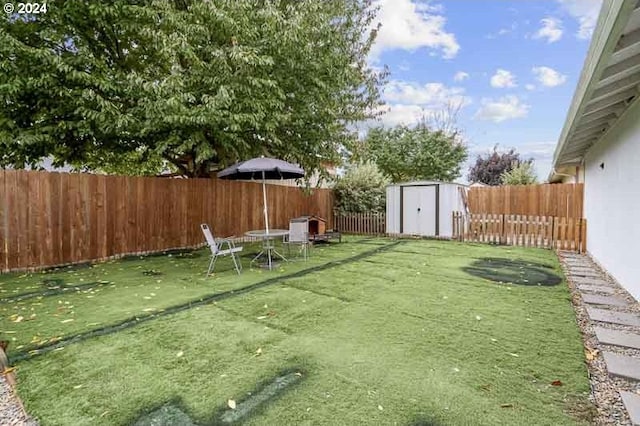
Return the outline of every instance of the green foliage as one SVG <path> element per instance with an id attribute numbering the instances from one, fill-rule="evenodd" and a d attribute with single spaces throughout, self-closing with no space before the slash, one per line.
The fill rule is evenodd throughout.
<path id="1" fill-rule="evenodd" d="M 172 164 L 182 175 L 201 176 L 242 159 L 263 155 L 278 157 L 301 164 L 310 173 L 320 168 L 322 161 L 336 162 L 338 147 L 349 145 L 354 138 L 348 124 L 368 118 L 379 103 L 378 87 L 385 75 L 369 69 L 366 58 L 377 32 L 367 30 L 376 13 L 369 3 L 358 0 L 297 1 L 219 0 L 145 0 L 134 2 L 119 0 L 100 2 L 72 0 L 48 4 L 48 13 L 26 17 L 0 15 L 0 74 L 0 166 L 25 167 L 51 155 L 56 164 L 69 163 L 77 166 L 106 168 L 120 155 L 144 152 L 153 173 L 165 162 Z M 135 160 L 127 169 L 140 171 Z"/>
<path id="2" fill-rule="evenodd" d="M 529 185 L 537 183 L 537 177 L 532 162 L 522 162 L 514 167 L 509 171 L 504 172 L 501 177 L 502 185 Z"/>
<path id="3" fill-rule="evenodd" d="M 505 152 L 498 152 L 498 146 L 496 145 L 491 152 L 485 155 L 478 155 L 475 164 L 470 167 L 468 178 L 470 182 L 480 182 L 489 185 L 496 186 L 502 184 L 502 178 L 503 174 L 510 171 L 521 163 L 532 162 L 532 159 L 524 161 L 520 159 L 520 154 L 516 152 L 513 148 Z"/>
<path id="4" fill-rule="evenodd" d="M 450 133 L 439 130 L 433 130 L 427 126 L 422 124 L 412 128 L 402 125 L 391 129 L 375 128 L 370 130 L 362 146 L 357 153 L 357 157 L 375 162 L 383 173 L 391 178 L 391 182 L 399 182 L 417 180 L 429 180 L 452 181 L 460 176 L 461 165 L 467 159 L 467 147 L 458 140 L 455 133 Z"/>
<path id="5" fill-rule="evenodd" d="M 341 212 L 383 212 L 386 208 L 386 187 L 390 182 L 381 172 L 374 163 L 369 162 L 355 165 L 350 168 L 343 177 L 339 178 L 334 187 L 334 192 L 336 199 L 336 208 Z"/>

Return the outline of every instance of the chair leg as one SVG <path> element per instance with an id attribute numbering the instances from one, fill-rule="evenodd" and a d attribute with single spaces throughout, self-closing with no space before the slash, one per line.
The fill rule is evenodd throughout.
<path id="1" fill-rule="evenodd" d="M 238 266 L 239 261 L 240 260 L 236 258 L 236 254 L 235 253 L 231 253 L 231 256 L 233 260 L 235 268 L 238 274 L 242 273 L 241 272 L 241 262 L 239 267 L 239 264 Z"/>
<path id="2" fill-rule="evenodd" d="M 215 265 L 215 263 L 217 256 L 213 255 L 212 257 L 211 255 L 211 259 L 207 273 L 207 276 L 209 276 L 213 270 Z"/>

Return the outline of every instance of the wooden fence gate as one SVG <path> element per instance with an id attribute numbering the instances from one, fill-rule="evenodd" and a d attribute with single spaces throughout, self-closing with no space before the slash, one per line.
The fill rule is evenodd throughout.
<path id="1" fill-rule="evenodd" d="M 461 212 L 453 212 L 453 232 L 454 238 L 460 241 L 489 243 L 531 247 L 548 248 L 581 252 L 586 252 L 586 219 L 567 217 L 502 214 L 472 214 L 466 215 Z"/>

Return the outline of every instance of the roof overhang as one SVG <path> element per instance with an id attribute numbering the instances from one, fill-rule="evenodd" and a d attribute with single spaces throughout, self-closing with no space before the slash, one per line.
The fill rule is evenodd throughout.
<path id="1" fill-rule="evenodd" d="M 640 93 L 640 0 L 606 0 L 603 4 L 576 90 L 554 154 L 553 166 L 554 170 L 566 166 L 580 164 L 589 148 L 604 136 L 639 97 Z M 549 181 L 553 181 L 555 177 L 552 171 Z"/>

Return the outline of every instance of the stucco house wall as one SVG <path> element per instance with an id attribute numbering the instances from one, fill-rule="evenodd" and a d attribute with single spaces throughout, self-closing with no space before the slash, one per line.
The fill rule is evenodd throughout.
<path id="1" fill-rule="evenodd" d="M 640 300 L 640 111 L 640 102 L 636 102 L 616 123 L 601 140 L 591 147 L 585 156 L 584 166 L 585 172 L 584 210 L 588 225 L 587 250 L 598 262 L 638 300 Z"/>

